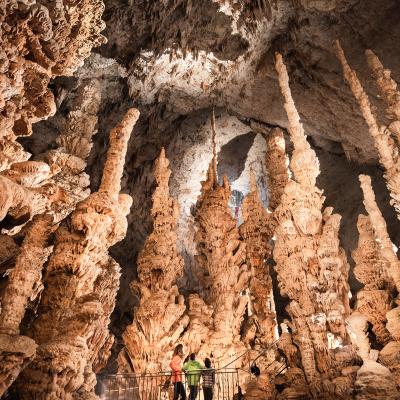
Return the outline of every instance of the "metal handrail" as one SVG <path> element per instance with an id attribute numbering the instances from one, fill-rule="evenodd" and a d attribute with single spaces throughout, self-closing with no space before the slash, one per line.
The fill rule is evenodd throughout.
<path id="1" fill-rule="evenodd" d="M 158 373 L 138 374 L 124 374 L 98 375 L 98 381 L 102 387 L 100 391 L 101 399 L 108 400 L 159 400 L 168 399 L 172 390 L 171 381 L 172 371 L 162 371 Z M 222 370 L 214 370 L 215 378 L 215 383 L 213 387 L 214 392 L 213 397 L 214 400 L 232 400 L 239 391 L 239 380 L 238 369 L 233 368 Z M 202 373 L 208 369 L 203 369 L 199 370 L 191 370 L 186 373 L 182 373 L 181 377 L 185 389 L 196 390 L 197 393 L 196 400 L 204 400 Z M 190 385 L 195 374 L 199 375 L 199 381 L 194 385 Z"/>

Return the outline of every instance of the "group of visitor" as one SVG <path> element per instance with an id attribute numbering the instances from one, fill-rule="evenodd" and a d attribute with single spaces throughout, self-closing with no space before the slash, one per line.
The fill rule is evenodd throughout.
<path id="1" fill-rule="evenodd" d="M 189 396 L 189 400 L 195 400 L 197 397 L 200 380 L 202 377 L 202 385 L 204 397 L 204 400 L 213 400 L 213 390 L 215 382 L 215 371 L 211 366 L 211 361 L 208 357 L 204 361 L 204 365 L 196 360 L 196 355 L 193 353 L 183 361 L 183 345 L 179 343 L 174 350 L 172 359 L 170 363 L 170 367 L 172 371 L 172 382 L 174 385 L 174 395 L 173 400 L 178 400 L 179 396 L 181 400 L 186 400 L 186 391 L 183 379 L 186 375 L 190 392 Z"/>

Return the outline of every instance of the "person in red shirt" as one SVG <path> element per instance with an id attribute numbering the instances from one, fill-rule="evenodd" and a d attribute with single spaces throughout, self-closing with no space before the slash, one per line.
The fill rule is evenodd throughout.
<path id="1" fill-rule="evenodd" d="M 174 385 L 174 395 L 173 400 L 178 400 L 180 395 L 181 400 L 186 400 L 186 391 L 183 382 L 182 362 L 183 358 L 183 344 L 178 344 L 174 350 L 172 359 L 169 365 L 172 371 L 172 382 Z"/>

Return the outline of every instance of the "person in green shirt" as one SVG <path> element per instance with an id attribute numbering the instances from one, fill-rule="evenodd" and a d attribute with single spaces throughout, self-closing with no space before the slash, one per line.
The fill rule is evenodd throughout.
<path id="1" fill-rule="evenodd" d="M 193 352 L 190 356 L 190 360 L 184 363 L 183 368 L 182 368 L 185 372 L 187 376 L 187 380 L 190 391 L 189 400 L 195 400 L 197 397 L 200 378 L 202 370 L 205 367 L 201 363 L 196 360 L 196 356 Z"/>

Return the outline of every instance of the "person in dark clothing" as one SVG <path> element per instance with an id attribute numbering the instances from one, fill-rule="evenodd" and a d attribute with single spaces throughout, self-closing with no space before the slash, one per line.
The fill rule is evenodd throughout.
<path id="1" fill-rule="evenodd" d="M 208 357 L 204 361 L 205 369 L 202 371 L 203 387 L 204 400 L 212 400 L 213 398 L 213 392 L 215 381 L 215 371 L 211 366 L 211 361 Z"/>

